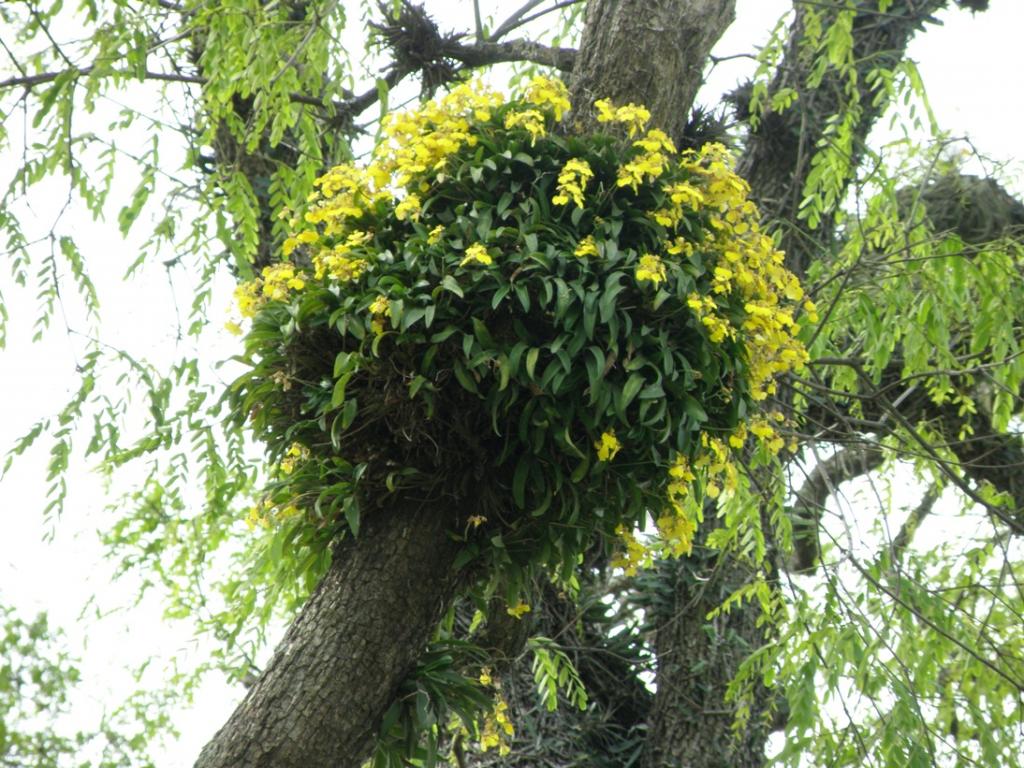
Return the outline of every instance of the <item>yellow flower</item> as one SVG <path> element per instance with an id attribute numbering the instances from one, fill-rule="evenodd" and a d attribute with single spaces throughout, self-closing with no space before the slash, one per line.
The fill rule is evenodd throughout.
<path id="1" fill-rule="evenodd" d="M 606 99 L 602 99 L 593 103 L 598 112 L 598 122 L 615 122 L 624 124 L 627 128 L 630 139 L 645 127 L 650 118 L 650 113 L 645 107 L 630 103 L 622 107 L 614 108 L 610 101 Z"/>
<path id="2" fill-rule="evenodd" d="M 598 248 L 592 235 L 587 235 L 584 239 L 580 241 L 574 251 L 574 255 L 578 257 L 583 258 L 590 256 L 598 256 L 599 254 Z"/>
<path id="3" fill-rule="evenodd" d="M 307 460 L 310 456 L 310 452 L 308 448 L 300 443 L 294 441 L 291 445 L 280 463 L 281 472 L 287 475 L 292 473 L 299 462 Z"/>
<path id="4" fill-rule="evenodd" d="M 674 154 L 677 152 L 676 148 L 673 142 L 663 131 L 656 129 L 652 129 L 646 133 L 644 137 L 633 142 L 634 146 L 639 147 L 650 153 L 664 151 Z"/>
<path id="5" fill-rule="evenodd" d="M 656 287 L 662 282 L 666 280 L 666 269 L 664 264 L 658 256 L 651 254 L 644 254 L 640 259 L 635 271 L 636 281 L 641 282 L 648 281 L 653 283 Z"/>
<path id="6" fill-rule="evenodd" d="M 481 751 L 485 752 L 496 747 L 500 756 L 506 756 L 512 751 L 507 740 L 515 735 L 514 727 L 507 715 L 508 705 L 500 694 L 495 697 L 495 703 L 492 711 L 485 716 L 483 726 L 480 731 L 479 742 Z"/>
<path id="7" fill-rule="evenodd" d="M 297 272 L 294 266 L 286 261 L 265 267 L 262 272 L 262 283 L 260 291 L 263 297 L 276 301 L 282 301 L 286 299 L 290 290 L 302 290 L 305 286 L 305 277 L 301 272 Z"/>
<path id="8" fill-rule="evenodd" d="M 246 524 L 250 531 L 254 531 L 257 526 L 262 527 L 268 527 L 269 522 L 258 507 L 254 506 L 249 509 L 245 520 Z"/>
<path id="9" fill-rule="evenodd" d="M 242 334 L 242 329 L 238 323 L 233 321 L 227 321 L 224 326 L 227 331 L 233 335 L 237 336 Z"/>
<path id="10" fill-rule="evenodd" d="M 385 296 L 377 296 L 369 306 L 369 310 L 372 316 L 370 324 L 371 328 L 375 335 L 380 336 L 385 332 L 384 318 L 391 316 L 390 304 Z"/>
<path id="11" fill-rule="evenodd" d="M 678 237 L 673 241 L 667 245 L 666 249 L 669 254 L 677 256 L 689 256 L 694 250 L 693 244 L 682 237 Z"/>
<path id="12" fill-rule="evenodd" d="M 521 127 L 527 130 L 531 136 L 531 145 L 535 142 L 536 138 L 544 136 L 546 132 L 544 118 L 541 112 L 537 110 L 525 110 L 518 112 L 510 112 L 506 115 L 505 122 L 505 128 Z"/>
<path id="13" fill-rule="evenodd" d="M 818 322 L 819 318 L 817 312 L 817 308 L 814 302 L 810 300 L 806 300 L 803 305 L 805 311 L 810 322 L 814 323 Z"/>
<path id="14" fill-rule="evenodd" d="M 469 246 L 466 250 L 465 255 L 458 266 L 462 267 L 475 262 L 484 265 L 488 265 L 492 264 L 492 259 L 487 250 L 482 244 L 477 243 Z"/>
<path id="15" fill-rule="evenodd" d="M 531 611 L 531 607 L 520 599 L 515 606 L 507 608 L 507 613 L 518 620 L 522 618 L 522 616 Z"/>
<path id="16" fill-rule="evenodd" d="M 439 242 L 445 230 L 444 225 L 438 225 L 429 232 L 427 239 L 428 244 L 433 245 Z"/>
<path id="17" fill-rule="evenodd" d="M 587 161 L 576 158 L 572 158 L 565 163 L 559 175 L 557 189 L 557 194 L 553 196 L 552 202 L 557 205 L 566 205 L 571 198 L 577 206 L 581 208 L 585 205 L 583 192 L 589 180 L 594 174 Z"/>
<path id="18" fill-rule="evenodd" d="M 629 162 L 619 168 L 617 176 L 617 186 L 630 186 L 636 191 L 646 175 L 652 180 L 658 178 L 668 167 L 668 157 L 660 152 L 648 152 L 639 155 Z"/>
<path id="19" fill-rule="evenodd" d="M 614 430 L 603 432 L 600 438 L 595 444 L 597 452 L 598 460 L 602 462 L 607 462 L 612 460 L 621 448 L 621 444 L 615 436 Z"/>
<path id="20" fill-rule="evenodd" d="M 418 220 L 421 212 L 421 202 L 419 196 L 413 193 L 411 193 L 395 207 L 395 215 L 398 220 L 403 220 L 410 219 L 414 221 Z"/>
<path id="21" fill-rule="evenodd" d="M 656 521 L 657 528 L 664 539 L 670 553 L 675 557 L 689 555 L 692 551 L 693 536 L 696 530 L 696 526 L 693 520 L 680 507 L 673 505 L 673 509 L 667 514 L 660 516 Z"/>
<path id="22" fill-rule="evenodd" d="M 598 112 L 598 116 L 597 118 L 599 122 L 611 122 L 615 120 L 615 110 L 609 99 L 601 99 L 594 102 L 594 106 Z"/>
<path id="23" fill-rule="evenodd" d="M 562 80 L 540 76 L 532 78 L 525 95 L 525 100 L 540 107 L 547 107 L 553 110 L 556 121 L 561 121 L 564 112 L 569 110 L 571 106 L 568 96 L 568 91 Z"/>
<path id="24" fill-rule="evenodd" d="M 621 543 L 625 545 L 625 550 L 618 553 L 611 561 L 611 567 L 622 568 L 627 576 L 632 576 L 636 574 L 638 569 L 650 567 L 653 563 L 653 553 L 644 544 L 637 540 L 633 533 L 620 524 L 616 527 L 615 532 Z"/>

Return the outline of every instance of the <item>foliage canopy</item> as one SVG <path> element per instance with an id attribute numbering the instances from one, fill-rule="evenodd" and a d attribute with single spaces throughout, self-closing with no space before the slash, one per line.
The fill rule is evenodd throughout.
<path id="1" fill-rule="evenodd" d="M 754 80 L 733 94 L 736 123 L 710 131 L 734 145 L 743 181 L 720 145 L 679 152 L 633 102 L 585 104 L 607 130 L 586 136 L 574 132 L 565 89 L 534 66 L 575 67 L 581 4 L 554 3 L 564 22 L 525 40 L 509 41 L 539 2 L 493 24 L 478 15 L 476 35 L 442 35 L 421 11 L 399 3 L 382 9 L 315 0 L 86 0 L 77 8 L 29 0 L 0 5 L 9 70 L 0 84 L 0 148 L 17 159 L 0 205 L 12 286 L 36 297 L 35 337 L 62 320 L 74 339 L 77 389 L 14 443 L 6 465 L 48 439 L 48 514 L 62 514 L 70 469 L 84 454 L 113 479 L 127 467 L 143 468 L 103 539 L 126 572 L 162 588 L 169 617 L 192 617 L 218 644 L 207 665 L 241 681 L 262 667 L 266 632 L 295 614 L 331 565 L 332 549 L 400 495 L 475 500 L 454 530 L 471 590 L 450 608 L 379 723 L 378 765 L 448 757 L 482 765 L 642 763 L 674 694 L 704 703 L 699 712 L 669 705 L 669 729 L 740 761 L 739 743 L 763 749 L 769 725 L 785 730 L 780 765 L 1018 765 L 1024 665 L 1021 408 L 1024 208 L 991 180 L 964 175 L 934 124 L 935 145 L 873 148 L 867 132 L 894 101 L 931 116 L 905 42 L 948 3 L 940 0 L 797 3 L 759 54 Z M 212 301 L 231 277 L 248 326 L 229 396 L 193 350 L 157 362 L 142 348 L 113 347 L 101 324 L 97 258 L 64 214 L 70 205 L 104 217 L 138 243 L 116 264 L 127 276 L 165 269 L 194 296 L 174 332 L 197 343 L 213 336 Z M 0 668 L 1 741 L 17 766 L 42 750 L 68 754 L 92 739 L 33 732 L 12 680 L 27 674 L 58 708 L 75 675 L 64 655 L 39 643 L 43 628 L 3 612 L 12 663 Z M 517 60 L 520 91 L 509 100 L 466 79 L 468 68 Z M 107 730 L 109 764 L 147 764 L 145 740 L 166 724 L 158 716 L 128 741 Z M 381 72 L 344 55 L 358 14 L 374 18 L 368 47 L 390 59 Z M 400 114 L 397 86 L 414 73 L 434 101 Z M 22 203 L 36 192 L 69 202 L 38 228 Z M 380 127 L 376 151 L 361 165 L 359 133 Z M 269 446 L 270 467 L 248 445 L 249 429 Z M 0 344 L 11 318 L 0 300 Z M 187 696 L 195 679 L 174 679 Z"/>

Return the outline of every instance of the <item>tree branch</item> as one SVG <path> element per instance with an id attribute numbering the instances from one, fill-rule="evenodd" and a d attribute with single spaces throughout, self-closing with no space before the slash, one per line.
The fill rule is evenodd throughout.
<path id="1" fill-rule="evenodd" d="M 814 568 L 820 555 L 818 528 L 828 498 L 844 483 L 877 469 L 884 460 L 883 450 L 876 444 L 864 443 L 846 447 L 814 466 L 796 495 L 797 503 L 790 511 L 793 524 L 793 551 L 789 568 L 795 572 L 805 572 Z"/>
<path id="2" fill-rule="evenodd" d="M 388 71 L 406 74 L 416 72 L 420 74 L 425 92 L 430 93 L 446 83 L 457 79 L 462 69 L 512 61 L 528 61 L 566 71 L 573 69 L 576 53 L 573 49 L 546 46 L 526 40 L 515 40 L 501 43 L 481 40 L 471 43 L 462 42 L 473 35 L 453 32 L 441 33 L 436 23 L 422 7 L 406 1 L 401 4 L 396 15 L 382 5 L 381 10 L 385 20 L 371 25 L 382 41 L 391 51 L 394 59 Z"/>
<path id="3" fill-rule="evenodd" d="M 930 514 L 940 495 L 940 489 L 933 484 L 925 493 L 918 505 L 911 511 L 898 532 L 887 547 L 890 567 L 898 569 L 906 550 L 924 519 Z"/>
<path id="4" fill-rule="evenodd" d="M 495 42 L 486 42 L 467 45 L 461 44 L 451 51 L 450 57 L 468 67 L 479 67 L 497 63 L 517 61 L 526 61 L 554 68 L 564 72 L 572 71 L 576 57 L 576 49 L 546 46 L 526 39 L 517 39 L 501 43 Z"/>
<path id="5" fill-rule="evenodd" d="M 67 70 L 43 72 L 32 75 L 19 76 L 0 81 L 0 90 L 19 88 L 29 89 L 52 82 L 63 76 L 70 75 L 76 78 L 89 76 L 97 70 L 96 66 L 86 66 Z M 177 73 L 166 73 L 146 70 L 141 79 L 131 72 L 116 70 L 108 70 L 103 73 L 104 76 L 121 76 L 127 79 L 138 79 L 187 84 L 203 86 L 208 82 L 207 78 L 196 75 L 189 75 Z M 343 101 L 328 101 L 304 94 L 292 93 L 289 98 L 294 102 L 322 108 L 330 108 L 358 115 L 352 108 L 365 101 L 366 95 Z"/>

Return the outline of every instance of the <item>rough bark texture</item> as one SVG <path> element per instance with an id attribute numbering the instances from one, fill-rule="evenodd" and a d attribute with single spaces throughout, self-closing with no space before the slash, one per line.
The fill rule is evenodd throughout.
<path id="1" fill-rule="evenodd" d="M 589 107 L 596 99 L 609 98 L 616 105 L 631 103 L 642 104 L 651 111 L 651 126 L 660 128 L 676 140 L 681 137 L 697 92 L 703 81 L 703 72 L 711 49 L 735 18 L 735 0 L 593 0 L 588 4 L 585 27 L 573 71 L 572 100 L 577 107 L 575 126 L 582 133 L 598 130 L 597 118 Z"/>
<path id="2" fill-rule="evenodd" d="M 367 515 L 358 541 L 348 540 L 337 550 L 332 566 L 282 640 L 264 672 L 225 725 L 201 753 L 195 768 L 358 768 L 369 754 L 380 718 L 393 699 L 398 686 L 413 667 L 456 588 L 452 565 L 458 546 L 446 533 L 455 516 L 445 508 L 408 503 Z"/>
<path id="3" fill-rule="evenodd" d="M 697 544 L 691 557 L 672 563 L 662 563 L 666 578 L 673 587 L 671 601 L 658 612 L 655 648 L 658 661 L 657 694 L 651 715 L 643 768 L 758 768 L 765 764 L 764 749 L 769 729 L 761 717 L 768 700 L 768 691 L 759 689 L 749 725 L 738 733 L 734 731 L 735 705 L 725 700 L 725 692 L 743 660 L 760 645 L 764 633 L 756 626 L 757 608 L 743 607 L 709 620 L 706 616 L 752 576 L 748 568 L 732 560 L 720 561 L 718 552 L 705 550 Z"/>

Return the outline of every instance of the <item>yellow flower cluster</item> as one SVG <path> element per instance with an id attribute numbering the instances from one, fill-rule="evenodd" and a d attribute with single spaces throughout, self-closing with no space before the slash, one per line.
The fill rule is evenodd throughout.
<path id="1" fill-rule="evenodd" d="M 307 460 L 310 455 L 310 451 L 308 447 L 296 442 L 291 445 L 279 465 L 281 473 L 288 475 L 294 471 L 299 462 Z"/>
<path id="2" fill-rule="evenodd" d="M 682 505 L 674 503 L 655 521 L 661 537 L 663 546 L 667 553 L 673 557 L 678 557 L 691 554 L 694 535 L 697 529 L 697 523 L 687 512 Z"/>
<path id="3" fill-rule="evenodd" d="M 479 243 L 476 243 L 469 246 L 466 250 L 464 258 L 460 262 L 459 266 L 465 266 L 469 264 L 476 263 L 484 265 L 490 265 L 493 261 L 485 246 Z"/>
<path id="4" fill-rule="evenodd" d="M 493 109 L 505 103 L 503 95 L 476 82 L 461 84 L 446 95 L 409 112 L 389 114 L 382 122 L 383 139 L 374 150 L 372 161 L 363 169 L 348 163 L 336 166 L 314 181 L 315 191 L 309 196 L 304 222 L 312 227 L 289 236 L 282 245 L 285 259 L 301 247 L 309 248 L 316 280 L 328 278 L 342 283 L 357 280 L 372 266 L 367 253 L 358 250 L 372 238 L 372 233 L 353 229 L 353 225 L 379 204 L 394 203 L 395 187 L 406 188 L 394 210 L 396 219 L 418 221 L 422 208 L 421 194 L 429 189 L 428 174 L 442 174 L 448 158 L 465 146 L 475 146 L 474 123 L 490 122 Z M 533 107 L 508 113 L 505 127 L 522 125 L 535 137 L 545 135 L 548 119 L 561 120 L 570 106 L 566 86 L 558 80 L 535 76 L 526 89 L 524 101 Z M 266 268 L 261 278 L 238 287 L 235 295 L 242 317 L 253 317 L 268 300 L 286 300 L 290 292 L 305 287 L 306 278 L 288 261 Z M 481 244 L 470 246 L 461 264 L 492 264 L 491 257 Z M 428 244 L 439 243 L 445 229 L 440 225 L 429 232 Z M 228 322 L 229 331 L 242 332 L 237 323 Z"/>
<path id="5" fill-rule="evenodd" d="M 305 276 L 295 268 L 295 266 L 287 262 L 282 262 L 277 264 L 265 267 L 262 272 L 262 285 L 261 292 L 264 297 L 270 300 L 280 301 L 287 297 L 288 293 L 292 290 L 302 290 L 305 286 Z"/>
<path id="6" fill-rule="evenodd" d="M 658 178 L 669 168 L 670 156 L 675 155 L 677 151 L 673 143 L 666 134 L 656 129 L 647 132 L 644 138 L 633 142 L 633 146 L 644 150 L 618 169 L 617 186 L 631 186 L 635 192 L 645 178 L 652 181 Z"/>
<path id="7" fill-rule="evenodd" d="M 428 233 L 427 242 L 430 245 L 434 245 L 440 242 L 445 230 L 444 225 L 437 225 Z"/>
<path id="8" fill-rule="evenodd" d="M 491 668 L 488 666 L 483 666 L 481 670 L 480 674 L 478 678 L 480 683 L 485 686 L 489 686 L 493 683 L 493 678 L 491 672 Z"/>
<path id="9" fill-rule="evenodd" d="M 369 305 L 369 311 L 372 317 L 371 322 L 371 329 L 378 336 L 384 333 L 384 318 L 391 316 L 390 304 L 385 296 L 379 296 Z"/>
<path id="10" fill-rule="evenodd" d="M 326 276 L 343 283 L 358 279 L 370 267 L 370 263 L 365 256 L 354 252 L 366 245 L 372 239 L 372 233 L 356 230 L 349 233 L 344 240 L 337 243 L 331 248 L 324 248 L 314 255 L 312 260 L 316 279 L 321 280 Z"/>
<path id="11" fill-rule="evenodd" d="M 546 134 L 546 123 L 543 114 L 538 110 L 529 109 L 520 111 L 512 111 L 507 113 L 504 124 L 506 128 L 510 128 L 521 127 L 527 130 L 531 136 L 531 145 L 535 143 L 536 139 Z"/>
<path id="12" fill-rule="evenodd" d="M 506 756 L 511 752 L 510 740 L 515 734 L 515 729 L 508 716 L 508 705 L 502 695 L 498 694 L 495 698 L 494 708 L 485 718 L 483 727 L 480 733 L 480 749 L 484 752 L 497 748 L 500 756 Z"/>
<path id="13" fill-rule="evenodd" d="M 268 300 L 281 301 L 288 297 L 289 292 L 302 290 L 306 284 L 307 276 L 289 262 L 281 262 L 264 268 L 261 277 L 238 285 L 234 292 L 234 297 L 242 317 L 253 318 Z M 237 323 L 229 322 L 228 329 L 238 328 Z"/>
<path id="14" fill-rule="evenodd" d="M 618 123 L 626 126 L 629 137 L 633 138 L 638 132 L 643 130 L 650 118 L 650 112 L 645 107 L 637 105 L 631 103 L 617 108 L 613 106 L 608 99 L 602 99 L 595 102 L 594 106 L 598 112 L 597 121 L 604 123 Z"/>
<path id="15" fill-rule="evenodd" d="M 664 263 L 658 256 L 651 254 L 645 254 L 640 258 L 635 270 L 635 277 L 638 282 L 642 282 L 647 281 L 653 283 L 655 287 L 666 280 L 666 268 Z"/>
<path id="16" fill-rule="evenodd" d="M 773 423 L 780 424 L 786 420 L 782 413 L 776 411 L 768 414 L 755 416 L 747 423 L 741 423 L 728 438 L 728 445 L 722 439 L 701 434 L 701 453 L 692 461 L 680 456 L 668 470 L 667 505 L 655 521 L 660 537 L 656 540 L 646 544 L 639 541 L 633 532 L 620 525 L 616 530 L 620 548 L 611 565 L 624 569 L 627 575 L 634 575 L 638 569 L 652 566 L 654 558 L 683 556 L 691 554 L 694 534 L 702 520 L 702 509 L 691 494 L 692 483 L 701 478 L 706 496 L 715 500 L 724 494 L 734 494 L 739 484 L 739 471 L 730 449 L 742 449 L 750 435 L 772 453 L 777 454 L 785 447 L 792 451 L 798 450 L 795 438 L 790 438 L 788 445 Z"/>
<path id="17" fill-rule="evenodd" d="M 261 294 L 260 285 L 260 281 L 258 279 L 241 283 L 234 289 L 234 298 L 242 317 L 254 317 L 265 302 Z"/>
<path id="18" fill-rule="evenodd" d="M 392 178 L 396 185 L 405 187 L 429 172 L 442 172 L 449 157 L 458 151 L 465 145 L 474 146 L 477 140 L 471 131 L 471 120 L 486 121 L 490 119 L 492 109 L 502 104 L 504 100 L 502 94 L 485 87 L 478 81 L 459 85 L 441 98 L 430 102 L 411 112 L 387 115 L 382 122 L 383 140 L 375 151 L 373 165 Z"/>
<path id="19" fill-rule="evenodd" d="M 390 177 L 386 170 L 373 162 L 366 169 L 348 165 L 336 166 L 313 182 L 317 189 L 309 196 L 310 205 L 304 216 L 306 223 L 322 226 L 322 234 L 329 237 L 345 231 L 348 220 L 361 218 L 367 211 L 381 201 L 390 201 L 393 197 L 387 186 Z M 289 246 L 294 247 L 290 241 L 285 242 L 286 256 L 289 252 Z M 314 237 L 312 242 L 319 238 Z"/>
<path id="20" fill-rule="evenodd" d="M 727 338 L 735 338 L 736 330 L 727 320 L 717 313 L 717 304 L 711 296 L 706 295 L 702 296 L 696 293 L 691 293 L 688 297 L 687 304 L 708 330 L 710 340 L 714 343 L 720 343 Z"/>
<path id="21" fill-rule="evenodd" d="M 397 219 L 401 221 L 409 219 L 409 220 L 418 221 L 421 211 L 422 204 L 418 195 L 414 193 L 409 193 L 395 208 L 395 215 Z"/>
<path id="22" fill-rule="evenodd" d="M 701 438 L 702 453 L 693 461 L 693 468 L 704 471 L 706 479 L 704 489 L 706 495 L 712 499 L 717 499 L 723 490 L 732 493 L 737 488 L 738 470 L 732 459 L 730 451 L 726 443 L 716 437 L 711 437 L 706 433 L 702 433 Z"/>
<path id="23" fill-rule="evenodd" d="M 750 361 L 751 390 L 755 399 L 764 399 L 776 391 L 772 378 L 782 372 L 801 368 L 808 355 L 795 337 L 799 329 L 793 314 L 796 302 L 803 298 L 799 282 L 784 266 L 784 259 L 770 238 L 759 230 L 757 208 L 746 198 L 750 187 L 734 173 L 729 151 L 720 144 L 707 144 L 698 151 L 688 151 L 679 156 L 678 165 L 691 178 L 666 185 L 667 205 L 650 215 L 668 230 L 670 240 L 665 251 L 671 256 L 688 256 L 694 248 L 678 230 L 685 217 L 699 211 L 709 216 L 710 228 L 701 249 L 718 256 L 718 263 L 712 267 L 710 293 L 689 295 L 687 303 L 715 343 L 735 338 L 742 329 Z M 619 184 L 638 184 L 647 176 L 661 173 L 674 149 L 651 131 L 646 138 L 633 143 L 644 151 L 620 169 Z M 648 280 L 658 285 L 665 277 L 653 261 L 645 262 L 647 256 L 660 261 L 660 257 L 649 255 L 642 257 L 636 271 L 637 281 Z M 722 302 L 739 297 L 746 315 L 741 328 L 734 327 L 721 311 Z M 808 319 L 815 320 L 813 302 L 803 303 Z"/>
<path id="24" fill-rule="evenodd" d="M 620 543 L 624 547 L 609 561 L 612 567 L 623 569 L 627 576 L 634 576 L 640 568 L 648 568 L 653 564 L 654 554 L 653 550 L 639 541 L 633 533 L 621 524 L 615 528 L 615 533 Z"/>
<path id="25" fill-rule="evenodd" d="M 691 554 L 693 537 L 699 521 L 685 503 L 689 495 L 691 485 L 696 478 L 688 460 L 680 456 L 669 470 L 669 484 L 667 490 L 668 505 L 662 515 L 657 518 L 656 523 L 665 545 L 671 555 L 677 557 Z"/>
<path id="26" fill-rule="evenodd" d="M 786 446 L 786 442 L 769 419 L 779 423 L 785 422 L 784 414 L 776 411 L 765 416 L 761 415 L 754 417 L 749 424 L 749 432 L 773 454 L 777 454 Z M 730 443 L 736 447 L 741 447 L 742 441 L 746 436 L 746 426 L 741 424 L 740 428 L 730 439 Z M 796 438 L 791 438 L 789 445 L 790 450 L 796 450 Z"/>
<path id="27" fill-rule="evenodd" d="M 602 462 L 607 462 L 612 460 L 621 448 L 621 444 L 615 435 L 614 430 L 610 430 L 603 433 L 600 438 L 595 444 L 598 460 Z"/>
<path id="28" fill-rule="evenodd" d="M 597 245 L 592 235 L 586 235 L 578 244 L 574 251 L 574 255 L 581 258 L 592 256 L 597 257 L 599 253 Z"/>
<path id="29" fill-rule="evenodd" d="M 584 191 L 588 182 L 594 175 L 588 162 L 577 158 L 572 158 L 565 163 L 558 177 L 557 192 L 552 198 L 552 202 L 556 205 L 567 205 L 570 199 L 580 208 L 584 207 Z"/>
<path id="30" fill-rule="evenodd" d="M 283 521 L 300 514 L 301 510 L 295 504 L 288 504 L 281 506 L 268 499 L 264 499 L 259 505 L 254 505 L 248 510 L 245 522 L 249 530 L 253 531 L 257 528 L 269 529 L 277 522 Z"/>
<path id="31" fill-rule="evenodd" d="M 650 215 L 661 225 L 667 228 L 673 228 L 678 227 L 687 211 L 700 209 L 705 204 L 705 198 L 700 189 L 687 182 L 679 182 L 664 186 L 664 190 L 672 204 L 670 207 L 657 210 Z M 681 249 L 688 246 L 691 250 L 693 245 L 678 237 L 676 247 Z"/>
<path id="32" fill-rule="evenodd" d="M 286 239 L 283 245 L 283 256 L 290 257 L 294 250 L 301 244 L 308 244 L 316 242 L 319 238 L 319 234 L 313 230 L 306 230 Z"/>
<path id="33" fill-rule="evenodd" d="M 552 111 L 556 122 L 561 122 L 564 112 L 571 109 L 568 90 L 561 80 L 537 76 L 532 79 L 527 88 L 523 100 L 535 105 Z"/>

